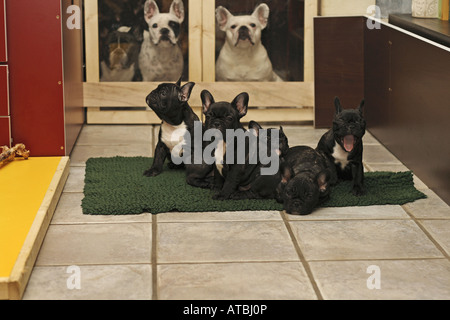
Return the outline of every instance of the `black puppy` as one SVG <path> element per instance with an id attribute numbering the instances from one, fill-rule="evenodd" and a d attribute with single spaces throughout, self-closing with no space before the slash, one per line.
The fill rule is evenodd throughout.
<path id="1" fill-rule="evenodd" d="M 288 214 L 303 215 L 307 215 L 311 213 L 318 204 L 328 199 L 330 192 L 330 181 L 334 179 L 333 175 L 332 164 L 328 159 L 325 154 L 307 146 L 297 146 L 289 149 L 284 158 L 284 162 L 280 165 L 281 179 L 277 189 L 277 194 L 276 198 L 278 202 L 282 202 L 285 210 Z"/>
<path id="2" fill-rule="evenodd" d="M 201 94 L 202 105 L 205 116 L 205 130 L 215 129 L 220 136 L 214 138 L 216 146 L 213 150 L 215 159 L 214 164 L 214 188 L 217 193 L 212 198 L 219 200 L 228 199 L 232 193 L 236 191 L 240 182 L 242 171 L 242 166 L 237 163 L 237 145 L 236 141 L 227 141 L 227 132 L 238 133 L 243 133 L 245 130 L 240 122 L 241 118 L 246 115 L 248 107 L 249 98 L 248 94 L 244 92 L 236 96 L 231 103 L 227 102 L 216 102 L 209 91 L 203 90 Z M 233 142 L 234 157 L 227 162 L 226 151 Z"/>
<path id="3" fill-rule="evenodd" d="M 261 126 L 256 121 L 250 121 L 249 126 L 249 130 L 253 132 L 257 137 L 257 152 L 258 150 L 257 164 L 252 166 L 248 165 L 244 168 L 243 179 L 241 179 L 239 187 L 237 191 L 231 195 L 231 199 L 275 199 L 277 196 L 277 188 L 282 178 L 279 168 L 281 162 L 289 150 L 288 139 L 284 132 L 282 126 L 278 129 L 272 128 L 267 129 L 265 135 L 260 135 Z M 262 163 L 259 149 L 264 145 L 267 152 L 268 158 L 272 159 L 272 152 L 276 153 L 278 157 L 278 165 L 275 172 L 272 174 L 261 174 L 262 168 L 267 168 L 269 164 L 266 162 Z M 272 144 L 272 134 L 274 131 L 278 131 L 278 139 L 277 143 Z"/>
<path id="4" fill-rule="evenodd" d="M 353 194 L 358 196 L 364 194 L 364 173 L 362 161 L 363 153 L 363 143 L 362 139 L 365 133 L 366 123 L 363 117 L 362 109 L 364 105 L 364 99 L 361 103 L 358 109 L 353 109 L 343 110 L 339 98 L 336 97 L 334 102 L 336 111 L 333 122 L 332 128 L 322 136 L 316 149 L 324 152 L 335 165 L 334 167 L 339 179 L 348 180 L 353 180 L 353 185 L 352 190 Z"/>
<path id="5" fill-rule="evenodd" d="M 173 164 L 171 154 L 173 150 L 181 144 L 194 145 L 194 126 L 196 122 L 201 123 L 198 117 L 193 111 L 188 103 L 189 98 L 195 83 L 189 82 L 181 87 L 181 79 L 176 83 L 162 83 L 146 97 L 146 101 L 148 105 L 157 115 L 162 121 L 154 154 L 154 161 L 150 169 L 145 171 L 144 175 L 149 177 L 159 175 L 163 169 L 164 162 L 169 159 L 169 167 L 173 168 L 178 166 Z M 186 163 L 187 183 L 194 186 L 203 187 L 210 187 L 212 178 L 212 167 L 204 164 L 196 165 L 192 163 Z M 193 152 L 193 149 L 181 148 L 183 149 L 176 149 L 176 152 Z M 190 142 L 185 140 L 190 138 Z M 181 165 L 177 167 L 183 167 L 183 163 Z M 175 155 L 181 157 L 181 154 Z"/>

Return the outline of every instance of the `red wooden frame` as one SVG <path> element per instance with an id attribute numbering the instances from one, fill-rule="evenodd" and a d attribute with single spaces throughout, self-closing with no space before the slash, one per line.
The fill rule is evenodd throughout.
<path id="1" fill-rule="evenodd" d="M 42 0 L 38 1 L 20 0 L 6 0 L 6 10 L 8 53 L 8 62 L 10 73 L 11 127 L 14 143 L 24 143 L 34 156 L 66 156 L 63 81 L 61 0 Z"/>

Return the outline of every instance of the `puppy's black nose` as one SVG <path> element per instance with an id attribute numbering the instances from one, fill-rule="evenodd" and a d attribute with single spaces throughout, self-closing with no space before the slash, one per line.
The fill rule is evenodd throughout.
<path id="1" fill-rule="evenodd" d="M 170 31 L 168 28 L 163 28 L 160 30 L 160 34 L 163 35 L 169 35 Z"/>

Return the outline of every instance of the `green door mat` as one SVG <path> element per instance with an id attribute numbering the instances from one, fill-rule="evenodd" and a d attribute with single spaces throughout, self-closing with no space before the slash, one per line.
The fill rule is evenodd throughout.
<path id="1" fill-rule="evenodd" d="M 186 212 L 237 211 L 283 210 L 282 205 L 271 199 L 263 200 L 229 200 L 221 201 L 212 199 L 212 191 L 187 185 L 184 170 L 171 170 L 166 167 L 160 176 L 150 178 L 143 176 L 143 172 L 151 166 L 153 159 L 144 157 L 114 157 L 110 158 L 90 158 L 86 163 L 84 198 L 82 202 L 83 213 L 93 215 L 119 215 L 149 213 L 158 213 L 174 211 Z M 325 207 L 366 206 L 375 205 L 396 204 L 400 205 L 427 197 L 414 187 L 412 172 L 407 172 L 366 172 L 365 177 L 366 195 L 359 197 L 351 195 L 351 181 L 342 182 L 333 188 L 330 199 L 321 205 Z"/>

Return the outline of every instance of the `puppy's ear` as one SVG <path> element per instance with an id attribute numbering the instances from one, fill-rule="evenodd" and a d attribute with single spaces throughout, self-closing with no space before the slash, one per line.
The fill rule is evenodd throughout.
<path id="1" fill-rule="evenodd" d="M 328 172 L 322 172 L 318 174 L 317 178 L 317 182 L 319 187 L 319 191 L 321 192 L 325 192 L 328 186 L 328 183 L 329 177 L 327 173 Z"/>
<path id="2" fill-rule="evenodd" d="M 179 79 L 176 83 L 176 85 L 180 87 L 181 85 L 182 78 L 181 75 Z"/>
<path id="3" fill-rule="evenodd" d="M 238 110 L 240 118 L 244 117 L 247 113 L 249 98 L 249 97 L 248 93 L 244 92 L 235 97 L 235 99 L 231 102 L 232 106 Z"/>
<path id="4" fill-rule="evenodd" d="M 181 23 L 183 22 L 185 17 L 184 6 L 182 0 L 174 0 L 171 5 L 170 10 L 169 12 L 174 15 L 179 19 L 179 23 Z"/>
<path id="5" fill-rule="evenodd" d="M 221 6 L 220 6 L 216 8 L 216 17 L 218 24 L 219 27 L 221 31 L 226 31 L 226 27 L 227 23 L 232 15 L 227 9 Z"/>
<path id="6" fill-rule="evenodd" d="M 255 121 L 251 120 L 249 123 L 249 128 L 250 130 L 254 130 L 255 134 L 255 136 L 259 136 L 259 130 L 263 128 Z"/>
<path id="7" fill-rule="evenodd" d="M 281 183 L 286 184 L 290 181 L 289 180 L 293 178 L 294 176 L 294 172 L 292 168 L 285 162 L 282 162 L 281 166 L 280 164 L 281 179 Z"/>
<path id="8" fill-rule="evenodd" d="M 144 5 L 144 17 L 146 22 L 149 23 L 149 20 L 156 15 L 159 14 L 159 9 L 155 1 L 153 0 L 147 0 Z"/>
<path id="9" fill-rule="evenodd" d="M 336 114 L 340 114 L 338 113 L 342 112 L 343 109 L 341 105 L 340 101 L 338 97 L 335 97 L 334 104 L 335 104 Z"/>
<path id="10" fill-rule="evenodd" d="M 205 90 L 204 89 L 201 93 L 201 97 L 202 103 L 203 114 L 206 114 L 213 103 L 215 103 L 214 99 L 212 95 L 209 91 Z"/>
<path id="11" fill-rule="evenodd" d="M 260 23 L 261 25 L 261 29 L 263 29 L 267 26 L 268 22 L 268 21 L 270 10 L 266 3 L 262 3 L 258 6 L 257 6 L 252 14 L 252 16 L 256 17 Z"/>
<path id="12" fill-rule="evenodd" d="M 362 117 L 363 114 L 363 109 L 365 102 L 365 100 L 363 99 L 360 104 L 358 108 L 359 111 Z"/>
<path id="13" fill-rule="evenodd" d="M 181 87 L 180 97 L 180 101 L 186 102 L 189 100 L 192 90 L 195 85 L 195 83 L 193 82 L 189 82 L 187 83 Z"/>

